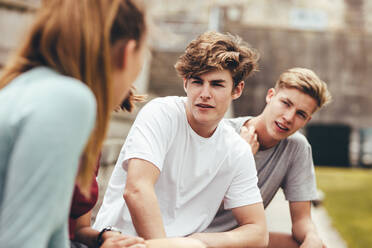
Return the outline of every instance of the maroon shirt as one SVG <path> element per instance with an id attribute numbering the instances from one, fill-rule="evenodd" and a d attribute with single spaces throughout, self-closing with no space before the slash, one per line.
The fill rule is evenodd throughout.
<path id="1" fill-rule="evenodd" d="M 75 185 L 71 206 L 69 220 L 69 235 L 70 241 L 74 239 L 75 230 L 76 226 L 76 219 L 90 211 L 95 205 L 97 201 L 98 197 L 98 184 L 96 180 L 96 178 L 94 178 L 94 179 L 91 186 L 91 194 L 89 199 L 88 199 L 83 195 L 82 194 L 79 188 L 75 183 Z M 98 174 L 99 164 L 99 160 L 98 160 L 96 172 L 96 177 Z"/>

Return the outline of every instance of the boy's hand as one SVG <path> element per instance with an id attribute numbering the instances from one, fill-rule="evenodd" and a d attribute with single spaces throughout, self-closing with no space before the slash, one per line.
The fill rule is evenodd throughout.
<path id="1" fill-rule="evenodd" d="M 300 248 L 327 248 L 326 246 L 319 237 L 315 236 L 313 236 L 305 238 L 304 242 L 300 245 Z"/>
<path id="2" fill-rule="evenodd" d="M 104 239 L 104 243 L 101 246 L 101 248 L 144 248 L 146 247 L 144 239 L 139 237 L 133 237 L 124 235 L 117 232 L 106 232 L 111 234 Z"/>
<path id="3" fill-rule="evenodd" d="M 242 127 L 240 131 L 240 135 L 251 147 L 252 153 L 255 154 L 256 154 L 258 150 L 260 145 L 258 141 L 257 132 L 256 134 L 254 126 L 250 125 L 248 128 L 245 126 Z"/>

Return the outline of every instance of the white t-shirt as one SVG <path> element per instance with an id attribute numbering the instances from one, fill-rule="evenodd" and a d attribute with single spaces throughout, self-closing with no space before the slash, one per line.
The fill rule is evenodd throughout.
<path id="1" fill-rule="evenodd" d="M 131 216 L 123 198 L 123 193 L 125 188 L 127 163 L 130 158 L 139 158 L 149 161 L 161 171 L 155 186 L 155 190 L 167 236 L 183 236 L 206 229 L 213 219 L 223 200 L 225 209 L 229 209 L 252 204 L 262 201 L 257 184 L 257 178 L 254 159 L 249 145 L 235 132 L 233 128 L 221 122 L 211 137 L 204 138 L 195 133 L 188 123 L 185 110 L 186 98 L 173 96 L 155 99 L 148 103 L 139 113 L 129 133 L 121 152 L 112 175 L 102 204 L 93 227 L 98 230 L 108 226 L 116 227 L 126 234 L 137 235 L 131 220 Z"/>

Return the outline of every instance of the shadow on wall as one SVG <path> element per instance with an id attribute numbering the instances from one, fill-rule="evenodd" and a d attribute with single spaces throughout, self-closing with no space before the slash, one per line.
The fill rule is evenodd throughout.
<path id="1" fill-rule="evenodd" d="M 349 151 L 349 147 L 351 130 L 350 126 L 341 124 L 313 124 L 307 126 L 306 131 L 306 135 L 312 147 L 313 157 L 315 165 L 326 166 L 350 167 Z"/>
<path id="2" fill-rule="evenodd" d="M 339 124 L 312 124 L 307 126 L 306 131 L 306 135 L 312 147 L 314 164 L 320 166 L 354 167 L 372 168 L 372 128 L 364 128 L 352 129 L 349 125 Z"/>

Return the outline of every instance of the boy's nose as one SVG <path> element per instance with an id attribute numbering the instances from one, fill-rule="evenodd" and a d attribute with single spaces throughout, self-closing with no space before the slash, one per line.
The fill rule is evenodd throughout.
<path id="1" fill-rule="evenodd" d="M 292 123 L 295 115 L 295 110 L 289 109 L 291 110 L 286 111 L 286 112 L 283 116 L 286 122 L 291 123 Z"/>
<path id="2" fill-rule="evenodd" d="M 210 99 L 211 97 L 210 91 L 210 87 L 206 84 L 205 84 L 202 89 L 202 91 L 200 95 L 200 99 L 201 98 L 204 100 Z"/>

